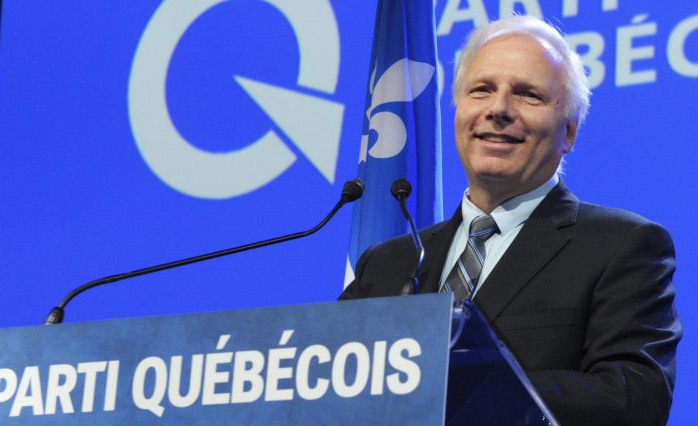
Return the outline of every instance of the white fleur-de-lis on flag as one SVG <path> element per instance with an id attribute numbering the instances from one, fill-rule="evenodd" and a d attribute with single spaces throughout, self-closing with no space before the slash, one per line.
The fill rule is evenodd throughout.
<path id="1" fill-rule="evenodd" d="M 369 134 L 362 134 L 359 163 L 367 160 L 367 154 L 375 158 L 389 158 L 401 153 L 407 141 L 407 132 L 402 117 L 390 111 L 380 111 L 374 114 L 374 110 L 381 105 L 392 102 L 410 102 L 417 98 L 425 89 L 433 77 L 435 69 L 432 65 L 403 58 L 392 65 L 386 70 L 374 86 L 375 76 L 375 68 L 374 68 L 369 86 L 371 95 L 371 103 L 366 113 L 370 121 L 369 130 L 374 130 L 379 135 L 376 143 L 368 150 Z"/>

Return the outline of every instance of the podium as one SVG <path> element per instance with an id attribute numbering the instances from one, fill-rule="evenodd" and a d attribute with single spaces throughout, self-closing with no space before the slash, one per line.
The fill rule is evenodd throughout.
<path id="1" fill-rule="evenodd" d="M 392 424 L 554 425 L 558 424 L 506 347 L 498 340 L 475 306 L 469 302 L 453 307 L 450 293 L 422 295 L 255 309 L 0 329 L 0 423 L 5 424 L 206 424 Z"/>
<path id="2" fill-rule="evenodd" d="M 450 353 L 447 398 L 446 424 L 458 425 L 555 425 L 559 424 L 541 398 L 515 358 L 497 337 L 475 305 L 468 301 L 462 305 L 454 307 L 452 320 L 453 324 Z"/>

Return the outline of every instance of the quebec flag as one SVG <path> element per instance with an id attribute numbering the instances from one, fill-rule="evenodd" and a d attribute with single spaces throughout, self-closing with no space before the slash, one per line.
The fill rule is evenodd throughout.
<path id="1" fill-rule="evenodd" d="M 365 182 L 365 193 L 354 205 L 350 244 L 344 287 L 355 277 L 353 271 L 360 254 L 370 246 L 408 232 L 408 225 L 390 191 L 391 184 L 396 178 L 404 177 L 412 184 L 413 190 L 407 205 L 419 229 L 442 220 L 442 194 L 441 135 L 434 9 L 433 1 L 395 0 L 379 0 L 376 19 L 358 169 L 358 177 Z"/>

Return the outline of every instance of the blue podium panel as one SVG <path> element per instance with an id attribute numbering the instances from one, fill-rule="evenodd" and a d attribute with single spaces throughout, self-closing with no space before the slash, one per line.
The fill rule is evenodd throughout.
<path id="1" fill-rule="evenodd" d="M 156 421 L 173 424 L 444 424 L 445 402 L 451 310 L 451 295 L 428 295 L 258 309 L 4 329 L 0 330 L 0 424 L 150 424 Z"/>

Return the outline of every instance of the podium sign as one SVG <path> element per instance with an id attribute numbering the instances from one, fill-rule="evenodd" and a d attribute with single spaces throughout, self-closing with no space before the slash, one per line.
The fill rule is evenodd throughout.
<path id="1" fill-rule="evenodd" d="M 156 421 L 174 424 L 444 424 L 451 309 L 451 295 L 434 294 L 409 297 L 376 299 L 234 311 L 154 317 L 4 329 L 0 331 L 0 424 L 150 424 Z"/>

